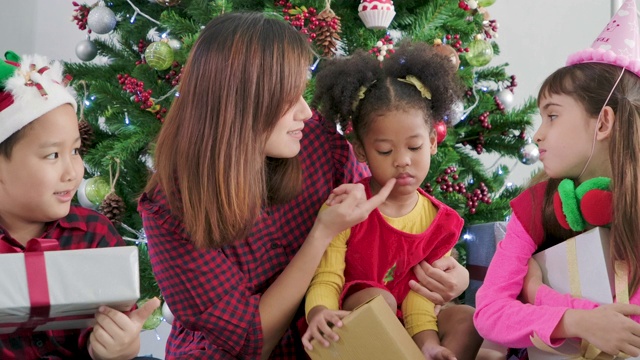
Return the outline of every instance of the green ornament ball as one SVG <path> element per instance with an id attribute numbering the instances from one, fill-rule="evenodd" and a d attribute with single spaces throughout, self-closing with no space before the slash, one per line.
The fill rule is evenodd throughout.
<path id="1" fill-rule="evenodd" d="M 479 67 L 487 65 L 491 61 L 493 57 L 493 49 L 490 43 L 484 40 L 480 39 L 475 39 L 469 46 L 469 51 L 466 55 L 466 58 L 469 64 L 475 67 Z"/>
<path id="2" fill-rule="evenodd" d="M 111 190 L 110 185 L 108 181 L 101 177 L 92 177 L 94 178 L 87 179 L 84 188 L 84 195 L 89 202 L 97 207 L 101 203 Z"/>
<path id="3" fill-rule="evenodd" d="M 158 41 L 150 44 L 145 51 L 145 58 L 147 63 L 152 67 L 157 70 L 163 70 L 167 69 L 172 65 L 174 58 L 174 51 L 168 43 L 162 41 Z"/>
<path id="4" fill-rule="evenodd" d="M 162 311 L 160 307 L 157 307 L 147 319 L 144 324 L 143 323 L 142 329 L 147 330 L 152 330 L 157 328 L 161 323 L 163 318 L 162 315 Z M 138 304 L 138 309 L 148 301 L 151 299 L 144 299 L 139 301 L 138 300 L 137 306 Z"/>
<path id="5" fill-rule="evenodd" d="M 477 2 L 479 6 L 484 7 L 488 7 L 495 3 L 496 0 L 478 0 Z"/>

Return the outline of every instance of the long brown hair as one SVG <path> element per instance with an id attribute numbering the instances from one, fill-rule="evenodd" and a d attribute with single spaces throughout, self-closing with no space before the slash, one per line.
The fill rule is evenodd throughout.
<path id="1" fill-rule="evenodd" d="M 305 88 L 311 53 L 308 43 L 302 34 L 285 22 L 259 13 L 232 13 L 216 17 L 201 32 L 185 65 L 178 96 L 173 103 L 158 137 L 155 152 L 155 171 L 144 191 L 151 192 L 159 185 L 166 194 L 172 212 L 182 219 L 195 245 L 201 248 L 219 247 L 247 237 L 264 205 L 283 203 L 292 199 L 301 189 L 301 169 L 297 158 L 267 160 L 264 150 L 267 139 L 277 122 L 299 99 Z"/>
<path id="2" fill-rule="evenodd" d="M 640 103 L 640 78 L 626 70 L 607 103 L 615 111 L 615 121 L 613 125 L 609 150 L 609 157 L 612 172 L 613 216 L 610 235 L 612 260 L 626 260 L 630 269 L 630 293 L 635 293 L 640 283 Z M 612 65 L 597 63 L 584 63 L 559 69 L 547 78 L 540 89 L 538 99 L 554 94 L 562 94 L 570 96 L 582 105 L 590 117 L 597 118 L 622 69 Z M 560 181 L 552 181 L 548 186 L 545 206 L 553 206 L 550 198 Z M 552 228 L 557 221 L 552 211 L 545 211 L 544 225 Z"/>

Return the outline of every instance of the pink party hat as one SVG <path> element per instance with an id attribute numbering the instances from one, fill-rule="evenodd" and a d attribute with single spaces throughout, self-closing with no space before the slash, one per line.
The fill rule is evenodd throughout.
<path id="1" fill-rule="evenodd" d="M 606 63 L 621 67 L 640 76 L 640 41 L 637 17 L 637 13 L 635 0 L 626 0 L 623 4 L 593 43 L 591 47 L 573 54 L 567 59 L 567 66 L 575 64 L 593 62 Z"/>

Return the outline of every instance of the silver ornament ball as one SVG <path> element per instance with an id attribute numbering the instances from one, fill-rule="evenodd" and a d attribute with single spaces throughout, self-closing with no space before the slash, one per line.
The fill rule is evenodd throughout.
<path id="1" fill-rule="evenodd" d="M 519 154 L 519 159 L 523 164 L 527 165 L 531 165 L 535 163 L 539 160 L 539 150 L 536 144 L 532 143 L 527 143 L 520 149 Z"/>
<path id="2" fill-rule="evenodd" d="M 105 6 L 97 6 L 89 12 L 87 19 L 87 24 L 90 29 L 94 32 L 98 34 L 106 34 L 110 32 L 115 28 L 117 20 L 115 15 L 113 11 L 109 8 Z"/>
<path id="3" fill-rule="evenodd" d="M 174 315 L 173 314 L 169 308 L 166 302 L 164 302 L 162 306 L 162 316 L 167 323 L 171 325 L 174 319 Z"/>
<path id="4" fill-rule="evenodd" d="M 180 50 L 182 46 L 182 44 L 179 40 L 175 39 L 170 39 L 168 42 L 169 46 L 174 50 Z"/>
<path id="5" fill-rule="evenodd" d="M 456 101 L 452 106 L 448 113 L 446 115 L 446 121 L 452 126 L 454 126 L 461 121 L 461 119 L 464 113 L 464 105 L 462 101 Z"/>
<path id="6" fill-rule="evenodd" d="M 75 49 L 76 54 L 79 59 L 83 61 L 90 61 L 94 59 L 97 55 L 97 48 L 95 44 L 90 39 L 81 40 L 77 45 Z"/>
<path id="7" fill-rule="evenodd" d="M 496 96 L 505 108 L 505 109 L 509 110 L 513 107 L 514 99 L 514 95 L 510 90 L 506 89 L 504 89 L 497 93 Z"/>

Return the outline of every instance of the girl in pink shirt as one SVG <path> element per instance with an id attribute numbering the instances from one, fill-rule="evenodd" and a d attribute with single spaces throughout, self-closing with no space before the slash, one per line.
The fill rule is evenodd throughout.
<path id="1" fill-rule="evenodd" d="M 640 356 L 640 296 L 638 290 L 640 278 L 640 185 L 640 61 L 627 58 L 628 49 L 616 49 L 616 31 L 623 31 L 631 23 L 633 33 L 638 34 L 634 15 L 631 22 L 615 20 L 605 30 L 590 49 L 570 58 L 567 66 L 556 71 L 547 78 L 540 89 L 538 100 L 542 123 L 533 137 L 540 148 L 540 157 L 548 180 L 537 183 L 511 202 L 513 212 L 504 240 L 499 244 L 482 286 L 477 294 L 474 322 L 479 332 L 484 338 L 506 346 L 523 348 L 533 346 L 530 337 L 535 334 L 549 346 L 558 346 L 567 338 L 583 338 L 607 354 Z M 564 218 L 557 219 L 553 199 L 561 179 L 569 179 L 575 186 L 597 177 L 611 178 L 611 208 L 605 202 L 597 204 L 596 213 L 612 217 L 610 237 L 613 260 L 625 260 L 629 267 L 629 282 L 630 304 L 600 304 L 559 293 L 543 284 L 540 268 L 531 258 L 534 253 L 554 245 L 598 224 L 592 224 L 576 231 L 563 229 Z M 627 0 L 622 9 L 635 15 L 635 2 Z M 598 45 L 604 38 L 612 49 L 605 54 Z"/>

